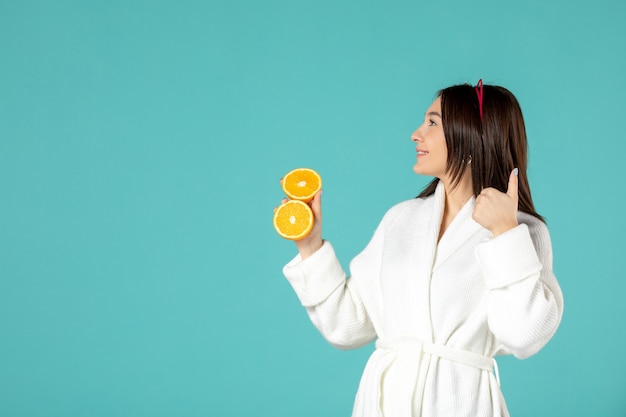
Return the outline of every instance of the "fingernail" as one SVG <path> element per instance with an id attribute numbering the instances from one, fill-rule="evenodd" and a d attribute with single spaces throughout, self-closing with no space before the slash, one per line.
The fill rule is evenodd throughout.
<path id="1" fill-rule="evenodd" d="M 514 168 L 514 169 L 513 171 L 515 176 L 518 176 L 518 172 L 519 172 L 518 168 Z"/>

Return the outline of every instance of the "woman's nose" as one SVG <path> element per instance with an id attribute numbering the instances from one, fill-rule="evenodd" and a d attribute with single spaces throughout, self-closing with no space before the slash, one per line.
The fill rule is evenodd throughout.
<path id="1" fill-rule="evenodd" d="M 413 132 L 411 136 L 411 140 L 414 142 L 417 142 L 421 140 L 421 136 L 419 132 L 419 128 Z"/>

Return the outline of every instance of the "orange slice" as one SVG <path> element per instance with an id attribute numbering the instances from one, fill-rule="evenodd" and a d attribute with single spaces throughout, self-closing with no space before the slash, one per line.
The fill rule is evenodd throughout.
<path id="1" fill-rule="evenodd" d="M 314 170 L 307 168 L 299 168 L 291 171 L 284 176 L 282 186 L 285 193 L 289 198 L 306 202 L 310 202 L 314 197 L 317 192 L 322 188 L 322 180 L 319 174 Z"/>
<path id="2" fill-rule="evenodd" d="M 298 200 L 291 200 L 277 207 L 275 212 L 273 221 L 274 227 L 280 236 L 286 239 L 293 240 L 299 240 L 307 236 L 310 232 L 313 226 L 314 220 L 314 216 L 312 211 L 308 204 Z"/>

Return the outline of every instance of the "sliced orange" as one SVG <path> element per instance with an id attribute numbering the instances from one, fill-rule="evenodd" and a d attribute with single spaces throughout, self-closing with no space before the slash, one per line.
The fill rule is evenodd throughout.
<path id="1" fill-rule="evenodd" d="M 322 180 L 319 174 L 314 170 L 307 168 L 299 168 L 291 171 L 284 176 L 282 186 L 285 193 L 289 198 L 306 202 L 310 202 L 314 197 L 317 192 L 322 188 Z"/>
<path id="2" fill-rule="evenodd" d="M 312 211 L 308 204 L 298 200 L 291 200 L 281 205 L 276 209 L 273 220 L 274 226 L 279 235 L 286 239 L 293 240 L 299 240 L 307 236 L 310 232 L 313 226 L 314 220 L 314 216 Z"/>

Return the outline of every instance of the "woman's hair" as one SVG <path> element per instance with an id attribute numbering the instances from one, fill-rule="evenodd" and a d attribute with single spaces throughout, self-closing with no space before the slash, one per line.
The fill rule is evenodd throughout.
<path id="1" fill-rule="evenodd" d="M 535 210 L 527 177 L 527 138 L 521 108 L 515 96 L 507 89 L 499 86 L 483 85 L 483 116 L 481 121 L 478 96 L 475 87 L 466 84 L 448 87 L 440 91 L 437 96 L 441 98 L 442 120 L 448 155 L 446 171 L 451 175 L 453 187 L 458 185 L 466 168 L 471 167 L 471 172 L 474 195 L 478 196 L 484 188 L 493 187 L 503 192 L 507 192 L 509 176 L 514 168 L 518 168 L 519 194 L 519 210 L 545 221 Z M 420 194 L 418 198 L 433 194 L 439 181 L 436 177 Z"/>

